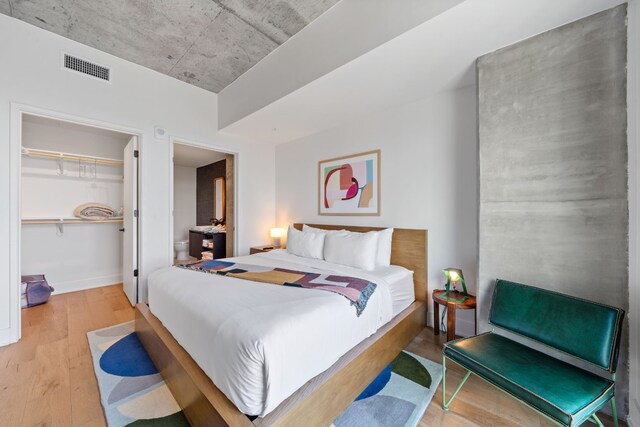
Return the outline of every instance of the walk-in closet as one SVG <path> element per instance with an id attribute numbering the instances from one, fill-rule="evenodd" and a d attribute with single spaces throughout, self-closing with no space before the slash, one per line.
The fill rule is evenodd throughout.
<path id="1" fill-rule="evenodd" d="M 137 136 L 102 128 L 23 114 L 21 140 L 22 145 L 20 190 L 22 223 L 20 235 L 23 306 L 37 304 L 38 294 L 25 294 L 27 287 L 44 277 L 49 285 L 54 288 L 53 295 L 109 285 L 121 285 L 133 305 L 137 302 L 137 283 L 135 271 L 137 267 Z"/>

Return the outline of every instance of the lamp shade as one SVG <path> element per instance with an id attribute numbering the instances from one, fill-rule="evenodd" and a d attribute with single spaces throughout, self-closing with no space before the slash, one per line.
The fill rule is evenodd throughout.
<path id="1" fill-rule="evenodd" d="M 456 282 L 460 280 L 460 278 L 464 276 L 463 275 L 461 270 L 456 268 L 447 268 L 443 270 L 443 271 L 447 279 L 452 282 Z"/>
<path id="2" fill-rule="evenodd" d="M 271 228 L 270 231 L 270 236 L 273 238 L 280 238 L 284 236 L 285 230 L 282 228 Z"/>
<path id="3" fill-rule="evenodd" d="M 270 235 L 272 239 L 273 245 L 275 247 L 281 247 L 281 239 L 284 235 L 286 231 L 282 228 L 271 228 L 270 231 Z"/>
<path id="4" fill-rule="evenodd" d="M 461 284 L 463 289 L 463 293 L 465 296 L 468 295 L 466 286 L 464 276 L 461 269 L 455 268 L 447 268 L 443 270 L 443 271 L 447 279 L 447 283 L 445 285 L 447 295 L 450 291 L 451 285 L 455 286 L 459 281 Z"/>

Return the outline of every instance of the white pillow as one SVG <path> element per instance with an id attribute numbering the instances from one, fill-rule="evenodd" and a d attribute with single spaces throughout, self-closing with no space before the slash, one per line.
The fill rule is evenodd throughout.
<path id="1" fill-rule="evenodd" d="M 339 232 L 335 233 L 308 233 L 310 234 L 325 235 L 324 254 L 324 259 L 328 262 L 355 267 L 364 270 L 373 270 L 376 265 L 376 254 L 378 243 L 378 232 L 361 233 L 353 232 Z"/>
<path id="2" fill-rule="evenodd" d="M 316 232 L 325 233 L 327 230 L 312 227 L 306 224 L 303 224 L 302 231 L 305 232 Z"/>
<path id="3" fill-rule="evenodd" d="M 306 224 L 303 224 L 302 232 L 316 233 L 325 234 L 329 233 L 344 232 L 348 232 L 348 231 L 344 229 L 338 230 L 327 230 L 313 227 Z"/>
<path id="4" fill-rule="evenodd" d="M 391 258 L 392 243 L 392 239 L 394 228 L 388 228 L 378 232 L 378 244 L 376 256 L 376 266 L 390 266 L 391 264 L 390 258 Z"/>
<path id="5" fill-rule="evenodd" d="M 302 257 L 309 258 L 322 259 L 325 238 L 325 234 L 317 233 L 302 232 L 296 229 L 292 226 L 289 225 L 287 237 L 287 252 Z"/>
<path id="6" fill-rule="evenodd" d="M 384 267 L 392 265 L 390 261 L 392 245 L 393 228 L 388 228 L 377 232 L 373 231 L 371 233 L 378 233 L 378 244 L 376 252 L 375 261 L 376 266 L 382 266 Z M 313 227 L 303 224 L 303 232 L 309 232 L 326 234 L 327 233 L 334 233 L 339 231 L 325 230 Z M 341 230 L 342 232 L 351 233 L 345 230 Z"/>

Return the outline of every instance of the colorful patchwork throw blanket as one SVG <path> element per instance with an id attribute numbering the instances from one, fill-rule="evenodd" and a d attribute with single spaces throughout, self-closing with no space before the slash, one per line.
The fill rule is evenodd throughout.
<path id="1" fill-rule="evenodd" d="M 363 279 L 332 274 L 314 273 L 277 268 L 215 260 L 210 260 L 193 263 L 176 265 L 181 268 L 264 283 L 321 290 L 340 294 L 350 301 L 352 306 L 355 306 L 357 315 L 359 317 L 366 307 L 367 303 L 377 286 L 376 284 Z"/>

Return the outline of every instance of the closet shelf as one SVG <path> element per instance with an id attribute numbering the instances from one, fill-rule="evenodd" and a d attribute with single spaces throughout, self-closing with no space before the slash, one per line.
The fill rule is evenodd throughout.
<path id="1" fill-rule="evenodd" d="M 54 159 L 74 160 L 88 162 L 94 162 L 97 164 L 101 164 L 115 166 L 121 166 L 125 164 L 122 160 L 89 156 L 70 153 L 34 149 L 23 147 L 22 150 L 22 155 L 37 157 L 42 157 Z"/>
<path id="2" fill-rule="evenodd" d="M 22 219 L 22 224 L 76 224 L 97 223 L 101 224 L 106 223 L 123 223 L 123 218 L 114 218 L 102 220 L 89 220 L 78 218 L 30 218 L 28 219 Z"/>

